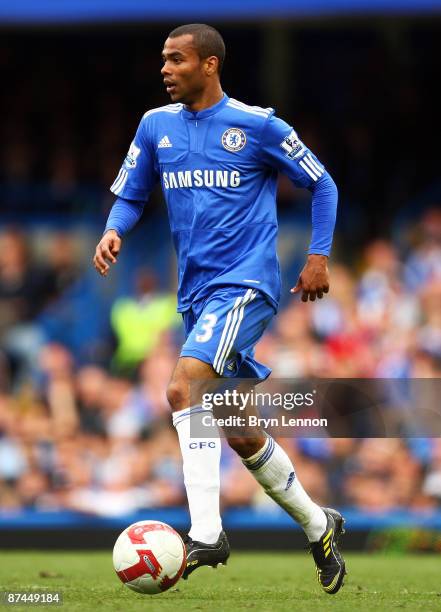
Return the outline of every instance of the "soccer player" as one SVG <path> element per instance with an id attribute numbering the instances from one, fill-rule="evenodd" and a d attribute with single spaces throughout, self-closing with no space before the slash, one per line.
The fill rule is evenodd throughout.
<path id="1" fill-rule="evenodd" d="M 202 565 L 216 566 L 226 562 L 230 551 L 219 513 L 219 487 L 220 439 L 193 437 L 191 424 L 199 422 L 204 408 L 190 401 L 191 382 L 229 377 L 265 380 L 271 370 L 254 359 L 254 347 L 277 310 L 280 291 L 280 278 L 276 247 L 276 186 L 278 171 L 285 173 L 295 185 L 312 191 L 312 237 L 307 260 L 292 293 L 301 292 L 303 302 L 322 298 L 329 288 L 328 261 L 336 215 L 337 189 L 329 173 L 288 124 L 275 116 L 273 109 L 247 105 L 223 93 L 219 79 L 225 54 L 223 38 L 214 28 L 203 24 L 190 24 L 173 29 L 164 43 L 162 76 L 172 103 L 145 113 L 111 190 L 116 198 L 94 257 L 95 268 L 105 277 L 118 258 L 122 237 L 138 222 L 153 186 L 160 180 L 167 205 L 171 229 L 178 260 L 178 309 L 184 320 L 186 339 L 167 391 L 183 457 L 184 478 L 191 518 L 191 529 L 186 539 L 187 563 L 184 577 Z M 337 546 L 345 521 L 337 511 L 316 505 L 305 492 L 286 453 L 269 435 L 260 432 L 253 437 L 232 436 L 227 441 L 263 488 L 303 529 L 310 543 L 320 585 L 330 595 L 341 589 L 346 566 Z"/>

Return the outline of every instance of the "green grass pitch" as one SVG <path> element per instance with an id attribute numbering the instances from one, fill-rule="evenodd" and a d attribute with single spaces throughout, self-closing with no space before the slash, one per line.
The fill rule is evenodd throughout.
<path id="1" fill-rule="evenodd" d="M 211 610 L 222 612 L 241 610 L 260 611 L 320 611 L 399 610 L 441 610 L 441 558 L 437 555 L 408 556 L 357 554 L 346 554 L 348 574 L 344 588 L 336 596 L 329 596 L 321 591 L 316 581 L 312 557 L 306 553 L 250 553 L 236 552 L 231 557 L 227 567 L 216 570 L 202 568 L 194 573 L 187 582 L 181 581 L 168 592 L 153 596 L 136 595 L 121 584 L 113 571 L 110 552 L 47 552 L 25 551 L 18 552 L 0 551 L 0 590 L 27 590 L 36 589 L 59 590 L 63 593 L 64 601 L 62 606 L 38 606 L 38 609 L 70 610 L 143 611 L 186 611 Z M 27 610 L 36 606 L 14 606 L 10 610 Z"/>

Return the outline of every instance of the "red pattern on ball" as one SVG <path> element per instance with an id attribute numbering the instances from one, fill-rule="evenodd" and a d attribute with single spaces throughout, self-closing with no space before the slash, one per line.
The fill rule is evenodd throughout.
<path id="1" fill-rule="evenodd" d="M 116 572 L 121 581 L 125 583 L 133 580 L 147 573 L 151 575 L 154 580 L 156 580 L 162 571 L 162 568 L 151 550 L 136 550 L 137 553 L 141 559 L 137 563 L 125 569 Z"/>

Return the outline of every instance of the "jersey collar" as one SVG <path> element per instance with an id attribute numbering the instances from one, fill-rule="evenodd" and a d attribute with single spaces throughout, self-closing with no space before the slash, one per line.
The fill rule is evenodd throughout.
<path id="1" fill-rule="evenodd" d="M 229 98 L 224 92 L 222 99 L 216 104 L 210 107 L 197 112 L 188 111 L 184 105 L 182 112 L 183 116 L 188 119 L 195 120 L 203 119 L 215 114 L 221 110 L 225 106 L 229 99 Z"/>

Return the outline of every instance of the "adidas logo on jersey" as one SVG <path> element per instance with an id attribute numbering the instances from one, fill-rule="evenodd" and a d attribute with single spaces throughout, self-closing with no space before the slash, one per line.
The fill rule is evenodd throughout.
<path id="1" fill-rule="evenodd" d="M 158 149 L 161 148 L 169 148 L 173 146 L 169 139 L 167 135 L 166 135 L 159 141 L 158 145 Z"/>

